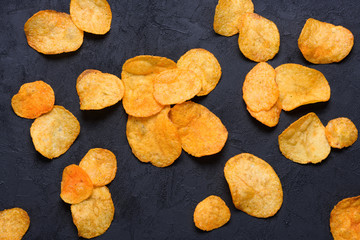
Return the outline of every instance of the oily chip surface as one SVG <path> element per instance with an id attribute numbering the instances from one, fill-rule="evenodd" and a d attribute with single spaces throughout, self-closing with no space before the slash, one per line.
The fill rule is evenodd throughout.
<path id="1" fill-rule="evenodd" d="M 31 137 L 36 150 L 44 156 L 50 159 L 58 157 L 67 151 L 76 139 L 80 132 L 80 125 L 78 121 L 74 115 L 63 107 L 61 106 L 55 105 L 51 111 L 37 118 L 33 123 L 30 129 Z"/>
<path id="2" fill-rule="evenodd" d="M 16 114 L 21 117 L 30 119 L 34 119 L 45 113 L 51 111 L 54 105 L 55 101 L 55 97 L 54 92 L 50 85 L 42 81 L 36 81 L 34 82 L 26 83 L 21 86 L 19 92 L 12 97 L 11 104 L 13 109 Z"/>
<path id="3" fill-rule="evenodd" d="M 193 215 L 193 219 L 196 227 L 204 231 L 210 231 L 220 227 L 226 224 L 230 219 L 231 215 L 230 210 L 225 203 L 221 198 L 217 196 L 211 195 L 200 202 L 196 207 Z"/>
<path id="4" fill-rule="evenodd" d="M 227 162 L 224 169 L 225 178 L 229 186 L 233 201 L 236 208 L 252 216 L 260 218 L 266 218 L 275 215 L 281 207 L 283 200 L 283 192 L 280 180 L 273 168 L 265 161 L 249 153 L 243 153 L 230 158 Z"/>
<path id="5" fill-rule="evenodd" d="M 328 141 L 331 147 L 340 149 L 342 148 L 351 146 L 357 139 L 358 137 L 358 131 L 354 123 L 349 119 L 344 117 L 340 117 L 340 118 L 333 119 L 329 121 L 325 129 L 325 133 Z"/>
<path id="6" fill-rule="evenodd" d="M 3 240 L 21 240 L 23 236 L 24 236 L 28 229 L 30 224 L 30 219 L 26 211 L 20 208 L 11 208 L 13 209 L 8 209 L 1 211 L 0 212 L 0 239 Z"/>
<path id="7" fill-rule="evenodd" d="M 30 46 L 37 51 L 44 54 L 60 54 L 60 53 L 76 51 L 82 45 L 83 41 L 83 31 L 77 28 L 71 19 L 70 15 L 65 13 L 59 12 L 52 10 L 44 10 L 36 13 L 30 18 L 27 21 L 24 26 L 24 30 L 26 35 L 29 46 Z"/>
<path id="8" fill-rule="evenodd" d="M 342 61 L 350 52 L 354 44 L 354 37 L 351 31 L 341 26 L 336 26 L 330 23 L 322 22 L 312 18 L 309 18 L 306 22 L 302 30 L 298 40 L 298 44 L 299 48 L 306 60 L 312 63 L 317 64 L 325 64 Z"/>
<path id="9" fill-rule="evenodd" d="M 258 120 L 260 122 L 269 127 L 273 127 L 277 125 L 278 124 L 282 108 L 280 102 L 279 99 L 271 109 L 266 111 L 254 112 L 248 108 L 247 109 L 251 116 Z"/>

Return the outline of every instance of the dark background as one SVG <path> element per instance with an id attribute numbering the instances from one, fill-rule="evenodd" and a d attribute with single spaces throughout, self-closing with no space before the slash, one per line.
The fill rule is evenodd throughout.
<path id="1" fill-rule="evenodd" d="M 238 50 L 237 36 L 225 37 L 215 34 L 212 27 L 214 13 L 217 0 L 149 1 L 139 0 L 110 0 L 113 16 L 112 27 L 109 33 L 104 36 L 85 34 L 83 46 L 77 52 L 52 56 L 40 54 L 28 46 L 23 29 L 25 21 L 39 10 L 50 9 L 69 12 L 69 1 L 62 0 L 2 1 L 0 13 L 0 210 L 19 206 L 27 211 L 31 219 L 31 225 L 24 239 L 77 239 L 77 230 L 73 224 L 69 205 L 59 198 L 62 171 L 69 164 L 78 164 L 89 149 L 97 147 L 106 148 L 114 152 L 118 160 L 118 171 L 115 179 L 109 186 L 116 209 L 114 219 L 108 231 L 96 239 L 260 239 L 331 239 L 329 224 L 329 215 L 334 205 L 344 198 L 360 195 L 360 182 L 359 141 L 349 148 L 341 150 L 333 150 L 327 159 L 316 165 L 300 165 L 285 158 L 279 151 L 277 137 L 289 124 L 311 111 L 316 112 L 325 126 L 329 120 L 338 117 L 348 117 L 360 128 L 360 85 L 359 22 L 360 2 L 356 0 L 327 1 L 323 0 L 254 0 L 255 12 L 275 22 L 281 35 L 280 51 L 269 63 L 274 67 L 287 63 L 297 63 L 320 70 L 326 77 L 331 87 L 331 98 L 329 102 L 304 106 L 290 112 L 282 112 L 278 126 L 269 128 L 254 120 L 248 113 L 242 98 L 242 86 L 245 76 L 256 63 L 246 60 Z M 229 138 L 223 150 L 214 156 L 195 158 L 183 152 L 180 158 L 171 166 L 163 169 L 139 162 L 132 154 L 125 135 L 126 116 L 121 102 L 111 107 L 98 111 L 80 111 L 75 85 L 78 75 L 85 69 L 92 68 L 120 76 L 123 62 L 136 55 L 147 54 L 167 57 L 176 61 L 182 54 L 193 48 L 205 48 L 216 56 L 222 67 L 223 75 L 218 85 L 208 96 L 195 98 L 196 102 L 203 104 L 220 118 L 229 131 Z M 68 151 L 57 159 L 48 160 L 35 151 L 29 133 L 29 129 L 33 121 L 15 116 L 10 105 L 12 95 L 17 93 L 21 84 L 42 79 L 53 87 L 57 105 L 62 105 L 77 117 L 81 125 L 80 135 Z M 257 219 L 235 209 L 222 170 L 228 158 L 243 152 L 249 152 L 265 160 L 274 168 L 283 185 L 284 201 L 282 207 L 274 217 L 267 219 Z M 340 63 L 324 65 L 314 65 L 307 62 L 302 56 L 297 46 L 297 39 L 306 20 L 311 17 L 345 27 L 353 32 L 355 39 L 354 47 L 348 57 Z M 199 230 L 194 226 L 192 216 L 197 203 L 212 194 L 220 196 L 228 205 L 232 214 L 229 223 L 219 229 L 207 233 Z"/>

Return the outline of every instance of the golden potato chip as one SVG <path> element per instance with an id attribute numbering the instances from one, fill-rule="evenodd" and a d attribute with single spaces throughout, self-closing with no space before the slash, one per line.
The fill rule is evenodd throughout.
<path id="1" fill-rule="evenodd" d="M 238 42 L 240 50 L 246 58 L 256 62 L 265 62 L 271 59 L 278 53 L 280 44 L 280 35 L 277 27 L 275 23 L 255 13 L 246 13 L 241 16 L 239 27 L 239 37 Z"/>
<path id="2" fill-rule="evenodd" d="M 192 101 L 188 101 L 184 103 L 176 105 L 172 108 L 169 115 L 171 120 L 178 128 L 182 146 L 185 151 L 191 155 L 198 157 L 215 154 L 221 151 L 225 144 L 229 133 L 219 118 L 205 107 Z"/>
<path id="3" fill-rule="evenodd" d="M 293 123 L 279 135 L 278 139 L 279 145 L 280 150 L 285 157 L 293 161 L 301 164 L 314 163 L 318 163 L 325 159 L 330 154 L 331 148 L 326 138 L 325 133 L 325 128 L 315 113 L 309 113 L 299 119 Z"/>
<path id="4" fill-rule="evenodd" d="M 55 105 L 51 111 L 41 116 L 34 121 L 30 129 L 31 137 L 36 150 L 44 156 L 50 159 L 58 157 L 67 151 L 76 139 L 80 132 L 80 125 L 78 121 L 74 115 L 63 107 Z"/>
<path id="5" fill-rule="evenodd" d="M 42 81 L 34 81 L 36 82 L 26 83 L 21 86 L 19 92 L 12 97 L 11 104 L 13 109 L 16 114 L 21 117 L 30 119 L 34 119 L 45 113 L 51 111 L 54 105 L 55 101 L 55 97 L 54 92 L 51 86 Z"/>
<path id="6" fill-rule="evenodd" d="M 60 53 L 76 51 L 82 45 L 83 41 L 83 31 L 77 28 L 71 19 L 70 15 L 65 13 L 59 12 L 52 10 L 44 10 L 38 12 L 28 19 L 24 26 L 24 30 L 26 35 L 29 46 L 30 46 L 37 51 L 44 54 L 60 54 Z"/>
<path id="7" fill-rule="evenodd" d="M 182 150 L 179 136 L 176 126 L 169 120 L 168 114 L 170 110 L 170 106 L 166 106 L 161 112 L 153 116 L 145 118 L 140 118 L 129 116 L 126 127 L 126 135 L 130 146 L 135 156 L 142 162 L 150 162 L 157 167 L 166 167 L 172 164 L 180 155 Z"/>
<path id="8" fill-rule="evenodd" d="M 77 79 L 76 88 L 79 96 L 80 102 L 80 110 L 95 110 L 102 109 L 106 107 L 111 106 L 115 104 L 123 98 L 124 92 L 124 86 L 121 80 L 117 76 L 107 73 L 103 73 L 97 70 L 88 69 L 81 73 Z"/>
<path id="9" fill-rule="evenodd" d="M 70 5 L 70 15 L 75 25 L 80 29 L 86 32 L 97 34 L 105 34 L 110 30 L 112 18 L 112 14 L 110 6 L 106 0 L 71 0 Z"/>
<path id="10" fill-rule="evenodd" d="M 189 70 L 175 69 L 170 69 L 165 71 L 164 71 L 157 75 L 154 80 L 154 90 L 153 94 L 155 99 L 161 104 L 166 105 L 181 103 L 194 97 L 200 91 L 201 87 L 201 81 L 194 72 Z"/>
<path id="11" fill-rule="evenodd" d="M 221 198 L 217 196 L 211 195 L 202 201 L 196 206 L 193 217 L 194 222 L 196 227 L 204 231 L 210 231 L 220 227 L 226 224 L 230 219 L 231 214 L 229 209 L 226 204 Z"/>
<path id="12" fill-rule="evenodd" d="M 89 176 L 94 186 L 98 187 L 107 185 L 114 179 L 116 174 L 117 168 L 117 163 L 116 156 L 110 151 L 106 149 L 97 148 L 90 149 L 80 162 L 78 166 L 84 169 Z"/>
<path id="13" fill-rule="evenodd" d="M 298 46 L 304 57 L 308 61 L 315 64 L 325 64 L 329 63 L 338 62 L 345 58 L 350 52 L 353 46 L 354 42 L 354 37 L 352 33 L 347 29 L 341 26 L 336 26 L 332 24 L 319 21 L 312 18 L 309 18 L 306 22 L 302 30 L 298 40 Z"/>
<path id="14" fill-rule="evenodd" d="M 30 219 L 27 213 L 27 212 L 20 208 L 11 208 L 13 209 L 8 209 L 1 211 L 0 212 L 0 239 L 3 240 L 21 240 L 23 236 L 24 236 L 28 229 L 30 224 Z"/>
<path id="15" fill-rule="evenodd" d="M 289 111 L 303 105 L 320 102 L 324 102 L 330 100 L 330 87 L 324 75 L 320 71 L 297 64 L 284 64 L 279 66 L 275 69 L 276 73 L 276 80 L 280 93 L 279 98 L 281 102 L 282 107 L 285 111 Z"/>
<path id="16" fill-rule="evenodd" d="M 78 166 L 73 164 L 66 167 L 63 171 L 61 185 L 61 191 L 60 196 L 64 202 L 71 204 L 79 203 L 88 198 L 89 198 L 93 191 L 93 184 L 89 176 L 85 170 Z"/>
<path id="17" fill-rule="evenodd" d="M 221 71 L 221 67 L 218 61 L 214 55 L 210 52 L 204 49 L 199 48 L 197 49 L 192 49 L 187 52 L 182 56 L 180 58 L 177 62 L 178 68 L 191 70 L 196 73 L 201 80 L 201 89 L 197 96 L 203 96 L 208 94 L 215 88 L 219 81 L 222 73 Z"/>
<path id="18" fill-rule="evenodd" d="M 325 129 L 325 133 L 328 141 L 331 147 L 340 149 L 342 148 L 351 146 L 357 139 L 358 137 L 358 131 L 356 127 L 350 119 L 342 117 L 341 118 L 337 118 L 330 121 L 328 123 Z"/>
<path id="19" fill-rule="evenodd" d="M 275 215 L 281 207 L 283 200 L 283 192 L 281 183 L 276 173 L 268 163 L 261 159 L 249 153 L 242 153 L 230 158 L 225 165 L 224 172 L 226 180 L 229 186 L 233 201 L 236 208 L 252 216 L 260 218 L 266 218 Z"/>
<path id="20" fill-rule="evenodd" d="M 248 111 L 251 115 L 253 117 L 265 125 L 269 127 L 273 127 L 277 125 L 278 124 L 282 108 L 281 105 L 280 101 L 278 100 L 274 106 L 269 110 L 266 111 L 254 112 L 247 108 Z"/>
<path id="21" fill-rule="evenodd" d="M 114 215 L 115 210 L 114 206 L 109 189 L 105 186 L 97 188 L 94 188 L 92 195 L 87 199 L 80 203 L 71 205 L 71 210 L 73 222 L 77 228 L 79 236 L 87 239 L 96 237 L 102 235 L 110 226 L 112 222 Z"/>
<path id="22" fill-rule="evenodd" d="M 215 10 L 215 13 L 213 27 L 215 32 L 221 35 L 226 36 L 231 36 L 236 34 L 239 32 L 238 27 L 240 23 L 240 18 L 244 13 L 249 12 L 254 12 L 254 6 L 251 0 L 219 0 Z"/>

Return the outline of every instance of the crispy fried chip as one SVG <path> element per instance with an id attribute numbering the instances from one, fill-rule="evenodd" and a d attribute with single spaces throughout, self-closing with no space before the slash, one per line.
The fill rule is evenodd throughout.
<path id="1" fill-rule="evenodd" d="M 115 104 L 123 98 L 124 92 L 124 86 L 121 80 L 117 76 L 107 73 L 103 73 L 97 70 L 88 69 L 80 74 L 77 80 L 76 86 L 77 92 L 79 96 L 80 102 L 80 110 L 95 110 L 102 109 L 106 107 L 111 106 Z"/>
<path id="2" fill-rule="evenodd" d="M 317 64 L 325 64 L 329 63 L 338 62 L 344 59 L 350 52 L 353 46 L 354 42 L 354 37 L 352 33 L 347 29 L 341 26 L 336 26 L 332 24 L 319 21 L 312 18 L 309 18 L 306 22 L 302 30 L 298 40 L 298 44 L 299 48 L 306 60 L 312 63 Z"/>
<path id="3" fill-rule="evenodd" d="M 51 111 L 54 105 L 55 101 L 55 97 L 54 92 L 51 86 L 42 81 L 34 81 L 36 82 L 26 83 L 21 86 L 19 92 L 12 97 L 11 104 L 13 109 L 16 114 L 21 117 L 30 119 L 34 119 L 45 113 Z"/>
<path id="4" fill-rule="evenodd" d="M 194 222 L 196 227 L 204 231 L 210 231 L 223 226 L 230 220 L 231 215 L 230 210 L 225 203 L 221 198 L 217 196 L 211 195 L 202 201 L 196 206 L 193 217 Z"/>
<path id="5" fill-rule="evenodd" d="M 256 62 L 263 62 L 267 61 L 271 59 L 278 53 L 280 44 L 280 36 L 279 32 L 275 23 L 255 13 L 247 13 L 241 16 L 239 27 L 239 37 L 238 42 L 240 50 L 246 58 Z"/>
<path id="6" fill-rule="evenodd" d="M 117 168 L 117 163 L 116 156 L 110 151 L 106 149 L 98 148 L 90 149 L 80 162 L 79 165 L 82 169 L 84 169 L 89 176 L 94 186 L 98 187 L 107 185 L 114 179 L 116 174 Z"/>
<path id="7" fill-rule="evenodd" d="M 331 148 L 326 138 L 325 133 L 325 128 L 315 113 L 309 113 L 299 119 L 293 123 L 279 135 L 278 139 L 279 145 L 280 150 L 285 157 L 293 161 L 301 164 L 314 163 L 318 163 L 325 159 L 330 154 Z"/>
<path id="8" fill-rule="evenodd" d="M 11 208 L 13 209 L 8 209 L 1 211 L 0 212 L 0 239 L 3 240 L 21 240 L 23 236 L 24 236 L 28 229 L 30 224 L 30 219 L 27 213 L 27 212 L 20 208 Z"/>
<path id="9" fill-rule="evenodd" d="M 320 71 L 297 64 L 283 64 L 275 69 L 276 73 L 276 80 L 280 93 L 279 99 L 281 100 L 282 107 L 285 111 L 289 111 L 303 105 L 320 102 L 324 102 L 330 100 L 330 87 L 324 75 Z"/>
<path id="10" fill-rule="evenodd" d="M 236 34 L 239 32 L 238 27 L 240 23 L 240 18 L 244 13 L 249 12 L 254 12 L 254 6 L 251 0 L 219 0 L 215 10 L 215 13 L 213 27 L 215 32 L 221 35 L 226 36 L 231 36 Z"/>
<path id="11" fill-rule="evenodd" d="M 357 139 L 358 137 L 358 131 L 356 127 L 350 119 L 342 117 L 341 118 L 337 118 L 330 121 L 328 123 L 325 129 L 325 133 L 328 141 L 331 147 L 340 149 L 342 148 L 351 146 Z"/>
<path id="12" fill-rule="evenodd" d="M 52 10 L 44 10 L 38 12 L 28 19 L 24 26 L 24 30 L 27 38 L 28 44 L 35 50 L 44 54 L 59 54 L 59 53 L 76 51 L 82 45 L 83 41 L 83 31 L 77 28 L 75 24 L 72 21 L 70 15 L 65 13 L 59 12 Z"/>
<path id="13" fill-rule="evenodd" d="M 55 158 L 61 155 L 67 151 L 80 133 L 80 125 L 78 121 L 74 115 L 63 107 L 55 105 L 52 111 L 41 116 L 34 121 L 30 129 L 31 137 L 36 150 L 44 156 L 50 159 Z"/>
<path id="14" fill-rule="evenodd" d="M 226 164 L 224 170 L 225 177 L 230 189 L 234 205 L 238 209 L 252 216 L 260 218 L 266 218 L 275 215 L 281 207 L 283 200 L 283 195 L 282 186 L 278 176 L 271 166 L 263 160 L 249 153 L 241 153 L 229 159 Z"/>
<path id="15" fill-rule="evenodd" d="M 192 49 L 187 52 L 182 56 L 180 58 L 177 62 L 178 68 L 191 70 L 196 73 L 201 80 L 201 89 L 197 96 L 203 96 L 208 94 L 215 88 L 219 81 L 222 73 L 221 71 L 221 67 L 218 61 L 214 55 L 210 52 L 204 49 Z"/>
<path id="16" fill-rule="evenodd" d="M 105 34 L 110 30 L 112 18 L 112 14 L 110 6 L 106 0 L 71 0 L 70 5 L 70 14 L 73 21 L 76 26 L 83 31 L 95 34 Z"/>
<path id="17" fill-rule="evenodd" d="M 205 107 L 192 101 L 188 101 L 184 103 L 176 105 L 170 110 L 170 119 L 178 128 L 179 133 L 181 140 L 182 148 L 188 153 L 196 157 L 200 157 L 217 153 L 221 151 L 225 144 L 229 133 L 219 118 Z"/>
<path id="18" fill-rule="evenodd" d="M 153 116 L 145 118 L 140 118 L 129 116 L 126 128 L 126 133 L 129 144 L 135 156 L 142 162 L 150 162 L 157 167 L 166 167 L 172 164 L 180 155 L 182 150 L 179 135 L 176 126 L 169 120 L 168 114 L 170 110 L 170 106 L 166 106 L 161 112 Z"/>
<path id="19" fill-rule="evenodd" d="M 80 203 L 71 205 L 71 210 L 73 221 L 78 230 L 78 235 L 87 239 L 96 237 L 102 235 L 110 226 L 112 222 L 114 215 L 115 210 L 111 195 L 107 187 L 103 186 L 104 187 L 94 188 L 92 195 L 87 199 Z"/>
<path id="20" fill-rule="evenodd" d="M 269 127 L 273 127 L 277 125 L 278 124 L 282 108 L 281 105 L 280 101 L 278 100 L 274 106 L 269 110 L 266 111 L 254 112 L 247 108 L 248 111 L 251 115 L 253 117 L 265 125 Z"/>

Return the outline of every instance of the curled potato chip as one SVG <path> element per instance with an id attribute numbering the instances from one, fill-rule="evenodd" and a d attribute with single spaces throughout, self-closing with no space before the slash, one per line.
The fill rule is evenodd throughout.
<path id="1" fill-rule="evenodd" d="M 277 27 L 275 23 L 255 13 L 246 13 L 241 16 L 239 27 L 239 36 L 238 43 L 240 50 L 246 58 L 256 62 L 265 62 L 271 59 L 278 53 L 280 44 L 280 35 Z"/>
<path id="2" fill-rule="evenodd" d="M 83 31 L 77 28 L 71 19 L 70 15 L 65 13 L 59 12 L 52 10 L 44 10 L 36 13 L 25 23 L 24 28 L 28 43 L 35 50 L 44 54 L 60 54 L 60 53 L 76 51 L 82 45 L 83 41 Z"/>
<path id="3" fill-rule="evenodd" d="M 241 153 L 229 159 L 226 164 L 224 170 L 225 177 L 230 189 L 234 205 L 238 209 L 252 216 L 260 218 L 266 218 L 275 215 L 281 207 L 283 200 L 283 192 L 280 180 L 273 168 L 265 161 L 249 153 Z"/>
<path id="4" fill-rule="evenodd" d="M 92 195 L 87 199 L 80 203 L 71 205 L 71 210 L 73 222 L 77 228 L 79 236 L 87 239 L 96 237 L 102 235 L 110 226 L 112 222 L 114 215 L 115 210 L 114 206 L 109 189 L 105 186 L 97 188 L 94 188 Z"/>
<path id="5" fill-rule="evenodd" d="M 342 117 L 341 118 L 337 118 L 330 121 L 328 123 L 325 129 L 325 133 L 328 141 L 331 147 L 340 149 L 342 148 L 351 146 L 357 139 L 358 137 L 358 131 L 356 127 L 350 119 Z"/>
<path id="6" fill-rule="evenodd" d="M 317 64 L 325 64 L 329 63 L 338 62 L 344 59 L 350 52 L 353 46 L 354 42 L 354 37 L 352 33 L 347 29 L 341 26 L 336 26 L 332 24 L 319 21 L 310 17 L 306 22 L 302 30 L 298 40 L 298 44 L 299 48 L 306 60 L 312 63 Z"/>
<path id="7" fill-rule="evenodd" d="M 80 132 L 80 125 L 78 121 L 74 115 L 63 107 L 55 105 L 51 111 L 41 116 L 34 121 L 30 129 L 31 137 L 36 150 L 44 156 L 50 159 L 55 158 L 61 155 L 67 151 L 76 139 Z"/>
<path id="8" fill-rule="evenodd" d="M 221 151 L 225 144 L 229 133 L 219 118 L 205 107 L 192 101 L 188 101 L 184 103 L 175 105 L 171 110 L 169 115 L 171 120 L 178 128 L 181 141 L 182 147 L 187 153 L 196 157 L 200 157 L 217 153 Z"/>
<path id="9" fill-rule="evenodd" d="M 279 99 L 271 109 L 266 111 L 254 112 L 247 108 L 248 111 L 251 115 L 253 117 L 265 125 L 269 127 L 273 127 L 277 125 L 278 124 L 282 108 L 281 105 Z"/>
<path id="10" fill-rule="evenodd" d="M 279 98 L 281 102 L 282 107 L 285 111 L 289 111 L 303 105 L 320 102 L 324 102 L 330 100 L 330 87 L 324 75 L 320 71 L 297 64 L 284 64 L 279 66 L 275 69 L 276 73 L 276 82 L 278 86 L 280 93 Z"/>
<path id="11" fill-rule="evenodd" d="M 238 27 L 240 23 L 240 18 L 244 13 L 249 12 L 254 12 L 254 6 L 251 0 L 219 0 L 215 10 L 215 13 L 213 27 L 215 32 L 221 35 L 226 36 L 231 36 L 236 34 L 239 32 Z"/>
<path id="12" fill-rule="evenodd" d="M 26 211 L 20 208 L 11 208 L 13 209 L 8 209 L 1 211 L 0 212 L 0 239 L 3 240 L 21 240 L 23 236 L 24 236 L 28 229 L 30 224 L 30 219 Z"/>
<path id="13" fill-rule="evenodd" d="M 226 204 L 221 198 L 217 196 L 211 195 L 203 200 L 196 206 L 193 217 L 194 222 L 196 227 L 204 231 L 210 231 L 220 227 L 226 224 L 230 220 L 231 214 L 229 209 Z"/>
<path id="14" fill-rule="evenodd" d="M 71 0 L 70 5 L 70 14 L 73 21 L 76 26 L 83 31 L 95 34 L 105 34 L 110 30 L 112 18 L 112 14 L 110 6 L 106 0 Z"/>
<path id="15" fill-rule="evenodd" d="M 79 96 L 80 102 L 80 110 L 95 110 L 102 109 L 106 107 L 111 106 L 115 104 L 123 98 L 124 92 L 124 86 L 121 80 L 116 76 L 112 74 L 107 73 L 103 73 L 97 70 L 88 69 L 81 73 L 77 79 L 76 88 Z"/>
<path id="16" fill-rule="evenodd" d="M 330 154 L 331 148 L 326 138 L 325 133 L 325 128 L 315 113 L 309 113 L 299 119 L 293 123 L 279 135 L 278 139 L 279 145 L 280 150 L 285 157 L 293 161 L 301 164 L 314 163 L 318 163 L 325 159 Z"/>
<path id="17" fill-rule="evenodd" d="M 34 81 L 36 82 L 26 83 L 21 86 L 19 92 L 12 97 L 11 104 L 13 109 L 16 114 L 21 117 L 30 119 L 34 119 L 45 113 L 51 111 L 54 105 L 55 98 L 54 92 L 51 86 L 42 81 Z"/>

